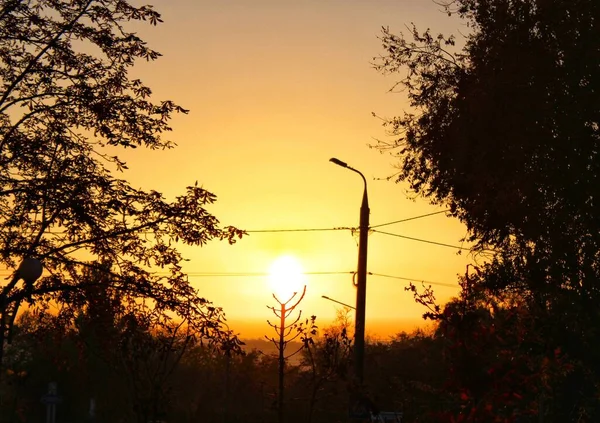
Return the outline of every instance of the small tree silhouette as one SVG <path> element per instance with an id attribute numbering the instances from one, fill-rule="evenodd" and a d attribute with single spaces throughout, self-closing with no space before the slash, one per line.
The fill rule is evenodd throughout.
<path id="1" fill-rule="evenodd" d="M 296 291 L 286 302 L 282 301 L 273 293 L 273 297 L 280 307 L 271 306 L 267 306 L 281 321 L 277 324 L 267 320 L 267 322 L 275 331 L 278 337 L 269 337 L 265 335 L 265 338 L 273 343 L 277 348 L 279 354 L 278 363 L 278 375 L 279 379 L 278 398 L 278 419 L 279 423 L 284 423 L 284 373 L 286 360 L 300 352 L 311 337 L 317 333 L 317 327 L 315 323 L 316 316 L 312 316 L 304 322 L 300 322 L 302 314 L 301 309 L 292 323 L 286 323 L 287 318 L 293 313 L 304 297 L 306 292 L 306 287 L 305 285 L 299 298 L 295 300 L 298 294 Z M 298 338 L 302 341 L 302 345 L 289 355 L 285 354 L 288 344 Z"/>
<path id="2" fill-rule="evenodd" d="M 319 392 L 324 391 L 327 384 L 338 380 L 345 380 L 351 364 L 352 342 L 352 335 L 348 333 L 352 325 L 348 315 L 350 308 L 344 306 L 344 310 L 337 310 L 337 317 L 332 326 L 325 328 L 316 342 L 311 338 L 303 336 L 303 346 L 305 351 L 303 354 L 302 365 L 308 367 L 307 377 L 310 390 L 308 414 L 306 422 L 311 423 L 314 419 L 317 403 L 323 398 L 319 398 Z M 332 395 L 330 390 L 327 395 Z"/>

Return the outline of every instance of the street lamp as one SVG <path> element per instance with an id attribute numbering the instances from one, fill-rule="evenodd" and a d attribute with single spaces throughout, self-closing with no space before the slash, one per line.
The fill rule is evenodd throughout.
<path id="1" fill-rule="evenodd" d="M 43 271 L 43 265 L 38 259 L 29 257 L 31 258 L 25 258 L 21 263 L 17 271 L 18 277 L 22 279 L 27 284 L 32 284 L 42 275 Z"/>
<path id="2" fill-rule="evenodd" d="M 20 279 L 23 280 L 25 290 L 31 295 L 35 281 L 40 278 L 43 272 L 43 265 L 39 259 L 31 257 L 23 259 L 12 279 L 11 283 L 4 289 L 3 295 L 5 298 Z M 10 343 L 12 329 L 14 322 L 16 316 L 20 305 L 21 299 L 18 299 L 12 303 L 12 309 L 9 313 L 8 320 L 8 339 Z M 6 304 L 2 304 L 2 314 L 6 313 L 8 308 Z M 3 326 L 2 328 L 3 332 L 5 329 Z"/>
<path id="3" fill-rule="evenodd" d="M 362 201 L 360 209 L 359 246 L 357 276 L 356 314 L 355 321 L 355 336 L 354 347 L 355 373 L 359 383 L 362 384 L 364 371 L 365 323 L 366 299 L 367 254 L 368 233 L 369 225 L 369 211 L 367 191 L 367 184 L 365 176 L 359 171 L 351 167 L 346 163 L 336 158 L 331 158 L 330 162 L 359 174 L 362 178 L 364 183 L 364 188 Z"/>
<path id="4" fill-rule="evenodd" d="M 324 295 L 320 296 L 324 299 L 337 303 L 351 309 L 356 309 L 355 307 L 337 300 L 334 299 Z"/>
<path id="5" fill-rule="evenodd" d="M 43 265 L 38 259 L 29 257 L 24 259 L 19 266 L 17 270 L 13 275 L 11 281 L 0 289 L 0 380 L 2 376 L 4 345 L 5 339 L 10 343 L 12 335 L 12 329 L 22 298 L 18 296 L 15 300 L 10 298 L 11 291 L 15 288 L 19 280 L 23 280 L 25 290 L 31 292 L 33 284 L 43 273 Z"/>

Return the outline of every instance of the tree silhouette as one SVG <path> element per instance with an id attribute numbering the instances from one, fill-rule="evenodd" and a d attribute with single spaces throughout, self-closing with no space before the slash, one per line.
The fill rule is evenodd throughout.
<path id="1" fill-rule="evenodd" d="M 352 339 L 349 333 L 351 326 L 348 315 L 350 309 L 344 306 L 344 310 L 338 310 L 336 319 L 333 325 L 325 329 L 320 337 L 316 341 L 311 337 L 304 337 L 303 342 L 304 346 L 302 364 L 308 369 L 304 372 L 308 380 L 309 391 L 307 423 L 313 423 L 317 408 L 317 403 L 323 400 L 327 395 L 331 396 L 331 385 L 346 379 L 351 363 Z M 333 409 L 332 405 L 329 400 L 326 409 Z"/>
<path id="2" fill-rule="evenodd" d="M 273 297 L 280 307 L 266 306 L 281 320 L 277 323 L 266 322 L 273 328 L 278 337 L 264 337 L 271 342 L 277 347 L 278 353 L 278 419 L 279 423 L 284 423 L 284 407 L 285 387 L 284 380 L 286 360 L 291 357 L 299 353 L 309 341 L 309 338 L 317 333 L 317 328 L 315 324 L 316 316 L 312 316 L 304 322 L 300 322 L 302 313 L 301 310 L 291 322 L 287 320 L 293 313 L 304 297 L 306 292 L 306 287 L 305 285 L 301 294 L 297 299 L 297 292 L 293 293 L 289 299 L 285 301 L 280 300 L 274 293 Z M 286 349 L 289 343 L 297 339 L 303 340 L 302 345 L 293 352 L 286 354 Z"/>
<path id="3" fill-rule="evenodd" d="M 177 242 L 199 246 L 214 238 L 232 242 L 243 233 L 232 227 L 220 228 L 218 220 L 205 209 L 217 198 L 196 183 L 182 195 L 168 202 L 160 192 L 137 189 L 114 175 L 127 169 L 126 163 L 118 157 L 118 149 L 143 147 L 155 150 L 171 149 L 175 144 L 163 138 L 173 114 L 188 112 L 171 100 L 152 102 L 150 89 L 138 79 L 131 79 L 127 73 L 137 60 L 154 60 L 161 55 L 147 46 L 128 26 L 135 21 L 157 24 L 161 21 L 160 14 L 148 6 L 137 7 L 124 0 L 38 0 L 26 1 L 3 1 L 0 7 L 0 264 L 12 270 L 26 257 L 36 257 L 44 262 L 45 276 L 31 286 L 22 286 L 16 273 L 0 289 L 0 361 L 8 328 L 22 301 L 31 302 L 55 300 L 68 304 L 81 288 L 84 269 L 99 269 L 98 261 L 111 264 L 100 269 L 110 276 L 101 281 L 130 296 L 148 299 L 158 311 L 172 311 L 180 315 L 202 317 L 190 319 L 202 326 L 206 337 L 216 336 L 220 333 L 219 311 L 197 295 L 179 266 L 182 258 L 176 247 Z"/>
<path id="4" fill-rule="evenodd" d="M 385 55 L 375 60 L 375 67 L 385 73 L 407 72 L 398 84 L 405 88 L 414 111 L 386 122 L 396 140 L 378 145 L 400 153 L 401 165 L 398 178 L 409 182 L 414 190 L 436 202 L 448 203 L 453 213 L 468 225 L 474 240 L 497 247 L 510 242 L 513 237 L 519 241 L 556 249 L 562 240 L 561 252 L 577 251 L 595 245 L 595 234 L 587 234 L 589 226 L 597 226 L 594 200 L 599 190 L 596 143 L 600 135 L 597 92 L 600 84 L 600 43 L 597 36 L 599 11 L 597 2 L 591 0 L 547 2 L 542 3 L 531 0 L 456 0 L 447 5 L 448 12 L 458 14 L 470 28 L 462 49 L 457 51 L 454 37 L 435 36 L 428 31 L 421 33 L 413 27 L 408 39 L 384 29 L 382 39 Z M 569 265 L 556 263 L 568 271 Z"/>
<path id="5" fill-rule="evenodd" d="M 600 418 L 600 408 L 595 386 L 599 385 L 600 364 L 599 343 L 600 313 L 597 306 L 600 295 L 600 225 L 597 199 L 600 195 L 600 159 L 597 148 L 600 135 L 600 8 L 597 1 L 459 0 L 446 2 L 445 10 L 462 18 L 470 29 L 458 49 L 456 39 L 411 28 L 407 38 L 384 29 L 382 39 L 385 54 L 375 60 L 375 68 L 385 73 L 406 72 L 398 84 L 405 89 L 413 110 L 385 122 L 394 140 L 380 142 L 377 147 L 400 155 L 398 180 L 407 181 L 415 192 L 439 204 L 444 204 L 468 226 L 470 239 L 477 242 L 476 250 L 493 249 L 495 253 L 480 269 L 482 275 L 474 279 L 474 286 L 491 295 L 521 297 L 538 335 L 550 350 L 560 349 L 577 364 L 573 372 L 555 387 L 553 401 L 545 401 L 544 413 L 561 421 L 573 421 L 584 415 L 590 422 Z"/>
<path id="6" fill-rule="evenodd" d="M 564 2 L 457 0 L 446 5 L 447 11 L 463 18 L 471 29 L 458 53 L 454 37 L 435 36 L 428 31 L 421 33 L 413 27 L 409 39 L 384 29 L 382 40 L 386 53 L 375 61 L 376 68 L 385 73 L 407 72 L 398 84 L 404 87 L 414 111 L 385 122 L 395 140 L 381 143 L 377 147 L 400 153 L 401 164 L 398 179 L 408 181 L 414 191 L 436 203 L 444 203 L 469 227 L 471 239 L 482 249 L 490 246 L 511 256 L 517 255 L 552 276 L 552 282 L 529 277 L 527 283 L 538 292 L 560 284 L 565 288 L 597 294 L 596 280 L 600 277 L 597 252 L 600 248 L 596 199 L 600 193 L 600 177 L 597 145 L 600 132 L 598 113 L 600 106 L 600 42 L 598 38 L 600 11 L 596 2 L 591 0 Z"/>
<path id="7" fill-rule="evenodd" d="M 104 272 L 94 271 L 88 273 L 88 281 L 71 300 L 69 306 L 49 308 L 45 303 L 31 308 L 19 318 L 16 329 L 19 335 L 8 348 L 5 365 L 10 374 L 5 383 L 17 403 L 21 395 L 39 404 L 39 388 L 52 380 L 57 380 L 65 399 L 59 410 L 63 418 L 80 419 L 88 415 L 90 401 L 96 401 L 96 416 L 100 421 L 121 419 L 144 422 L 163 419 L 175 413 L 176 401 L 174 390 L 179 373 L 185 371 L 183 360 L 193 349 L 203 345 L 208 349 L 217 350 L 225 348 L 233 355 L 240 352 L 240 341 L 230 332 L 222 335 L 230 340 L 225 344 L 203 342 L 206 338 L 192 321 L 171 316 L 134 299 L 129 298 L 106 283 L 97 283 L 108 276 Z M 23 385 L 21 389 L 10 389 L 10 383 Z M 207 382 L 200 376 L 196 381 Z"/>

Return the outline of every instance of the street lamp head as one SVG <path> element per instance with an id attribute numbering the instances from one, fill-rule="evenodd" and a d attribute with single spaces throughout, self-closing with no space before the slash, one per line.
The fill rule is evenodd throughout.
<path id="1" fill-rule="evenodd" d="M 348 167 L 347 163 L 344 162 L 336 158 L 331 158 L 329 161 L 333 163 L 342 167 L 346 168 Z"/>
<path id="2" fill-rule="evenodd" d="M 41 276 L 43 272 L 43 268 L 42 263 L 38 259 L 29 257 L 24 259 L 17 270 L 19 277 L 23 279 L 26 283 L 31 284 L 37 280 Z"/>

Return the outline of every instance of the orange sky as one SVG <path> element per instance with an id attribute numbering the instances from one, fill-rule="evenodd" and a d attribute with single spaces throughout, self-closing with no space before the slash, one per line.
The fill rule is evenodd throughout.
<path id="1" fill-rule="evenodd" d="M 363 172 L 368 179 L 372 226 L 439 210 L 423 200 L 409 200 L 405 186 L 375 179 L 392 175 L 394 159 L 367 147 L 376 138 L 386 138 L 381 122 L 370 113 L 386 116 L 400 115 L 406 108 L 405 95 L 387 93 L 395 78 L 380 75 L 369 65 L 372 58 L 382 52 L 378 36 L 382 25 L 399 31 L 411 22 L 447 33 L 467 30 L 438 10 L 439 6 L 427 0 L 300 0 L 224 0 L 216 2 L 192 0 L 154 0 L 154 7 L 163 14 L 165 23 L 156 27 L 140 27 L 139 34 L 164 56 L 155 63 L 137 65 L 133 73 L 153 88 L 155 99 L 171 99 L 192 110 L 189 115 L 175 118 L 172 138 L 179 146 L 170 152 L 133 151 L 125 154 L 131 169 L 124 176 L 136 186 L 155 189 L 174 197 L 196 181 L 218 196 L 217 204 L 209 209 L 224 223 L 250 230 L 278 228 L 327 228 L 357 225 L 363 183 L 358 175 L 327 162 L 335 156 Z M 183 248 L 191 281 L 205 297 L 224 308 L 233 328 L 249 338 L 270 332 L 265 320 L 271 317 L 265 305 L 273 305 L 265 275 L 206 277 L 200 273 L 265 273 L 281 253 L 297 256 L 306 272 L 346 272 L 342 274 L 308 275 L 307 294 L 301 307 L 307 315 L 316 314 L 322 327 L 334 317 L 337 305 L 320 298 L 323 294 L 353 305 L 355 296 L 350 274 L 357 266 L 357 239 L 348 231 L 252 234 L 232 246 L 217 242 L 201 248 Z M 448 248 L 374 233 L 369 236 L 369 272 L 454 284 L 472 258 Z M 370 275 L 367 290 L 367 334 L 383 336 L 416 325 L 423 311 L 404 290 L 406 281 Z M 458 245 L 466 230 L 458 221 L 440 215 L 381 228 L 393 233 Z M 441 301 L 458 292 L 456 288 L 436 287 Z"/>

